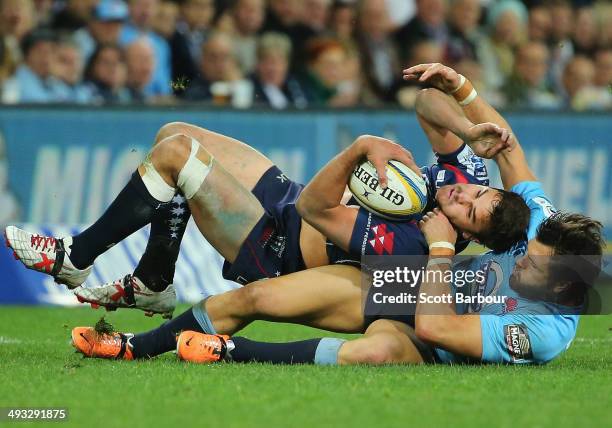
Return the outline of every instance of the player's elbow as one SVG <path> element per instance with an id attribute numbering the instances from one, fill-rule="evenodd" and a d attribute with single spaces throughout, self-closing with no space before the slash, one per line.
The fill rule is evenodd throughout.
<path id="1" fill-rule="evenodd" d="M 317 219 L 322 215 L 323 209 L 316 204 L 316 199 L 312 198 L 306 188 L 301 194 L 296 202 L 296 209 L 298 213 L 304 220 L 308 221 L 312 221 Z"/>

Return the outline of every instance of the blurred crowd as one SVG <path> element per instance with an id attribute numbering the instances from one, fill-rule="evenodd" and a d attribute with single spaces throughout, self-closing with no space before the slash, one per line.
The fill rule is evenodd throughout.
<path id="1" fill-rule="evenodd" d="M 401 69 L 419 63 L 444 62 L 462 72 L 488 100 L 498 108 L 599 110 L 612 109 L 612 2 L 595 0 L 144 0 L 0 0 L 0 98 L 2 103 L 151 104 L 208 103 L 238 107 L 265 106 L 277 109 L 291 108 L 413 106 L 419 85 L 401 80 Z"/>

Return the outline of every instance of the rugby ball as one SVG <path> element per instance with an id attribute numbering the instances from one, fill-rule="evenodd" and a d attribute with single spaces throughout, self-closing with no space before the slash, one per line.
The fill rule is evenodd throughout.
<path id="1" fill-rule="evenodd" d="M 367 161 L 357 165 L 349 181 L 349 188 L 359 204 L 367 210 L 383 218 L 396 221 L 409 220 L 415 214 L 422 212 L 427 203 L 427 188 L 424 179 L 401 162 L 391 160 L 387 165 L 386 170 L 388 181 L 387 189 L 383 189 L 380 185 L 377 172 L 373 164 Z"/>

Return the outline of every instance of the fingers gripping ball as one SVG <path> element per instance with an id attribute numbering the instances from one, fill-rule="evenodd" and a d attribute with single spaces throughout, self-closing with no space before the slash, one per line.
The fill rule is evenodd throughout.
<path id="1" fill-rule="evenodd" d="M 356 166 L 349 182 L 349 188 L 361 206 L 367 210 L 381 217 L 394 221 L 410 220 L 414 214 L 422 212 L 427 203 L 427 189 L 424 179 L 402 163 L 395 161 L 391 161 L 387 164 L 386 169 L 388 180 L 387 188 L 383 189 L 379 182 L 378 176 L 375 168 L 370 162 L 366 161 Z"/>

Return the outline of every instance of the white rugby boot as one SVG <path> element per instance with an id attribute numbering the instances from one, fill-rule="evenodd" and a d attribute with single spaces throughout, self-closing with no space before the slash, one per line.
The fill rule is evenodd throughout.
<path id="1" fill-rule="evenodd" d="M 78 287 L 73 291 L 78 300 L 82 303 L 90 303 L 92 307 L 96 308 L 101 306 L 110 311 L 116 310 L 118 308 L 133 308 L 143 310 L 147 316 L 152 316 L 155 314 L 161 314 L 163 318 L 171 318 L 176 305 L 176 294 L 174 286 L 171 283 L 163 292 L 155 292 L 149 289 L 136 277 L 130 274 L 121 279 L 95 287 Z"/>
<path id="2" fill-rule="evenodd" d="M 92 270 L 92 266 L 80 270 L 73 265 L 70 259 L 70 249 L 72 242 L 72 237 L 58 238 L 34 234 L 13 226 L 7 226 L 4 232 L 7 247 L 12 248 L 15 259 L 21 261 L 27 268 L 53 276 L 57 284 L 65 284 L 68 288 L 73 289 L 83 284 Z"/>

